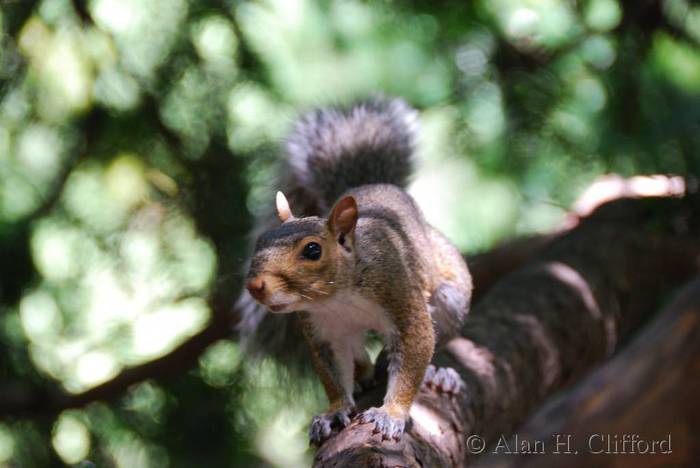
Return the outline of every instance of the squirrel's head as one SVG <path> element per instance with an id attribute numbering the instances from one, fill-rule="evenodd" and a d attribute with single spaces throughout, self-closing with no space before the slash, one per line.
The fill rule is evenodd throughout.
<path id="1" fill-rule="evenodd" d="M 316 217 L 297 218 L 293 216 L 286 197 L 278 191 L 276 203 L 278 215 L 282 222 L 280 226 L 263 233 L 258 239 L 248 275 L 246 286 L 253 298 L 276 313 L 285 313 L 304 309 L 304 305 L 330 296 L 347 281 L 355 253 L 354 232 L 358 217 L 357 204 L 352 196 L 343 197 L 336 203 L 327 219 Z"/>

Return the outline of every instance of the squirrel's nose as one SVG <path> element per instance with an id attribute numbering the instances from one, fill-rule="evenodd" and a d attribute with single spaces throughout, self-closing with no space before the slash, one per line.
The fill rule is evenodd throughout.
<path id="1" fill-rule="evenodd" d="M 264 280 L 260 277 L 255 277 L 247 282 L 246 286 L 251 295 L 257 300 L 261 301 L 265 296 L 265 284 Z"/>

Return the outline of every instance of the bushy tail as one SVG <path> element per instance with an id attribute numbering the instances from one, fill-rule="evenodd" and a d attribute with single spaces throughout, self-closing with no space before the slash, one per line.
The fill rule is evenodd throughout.
<path id="1" fill-rule="evenodd" d="M 328 108 L 315 110 L 302 117 L 297 123 L 287 142 L 288 163 L 299 185 L 309 192 L 323 209 L 328 209 L 342 193 L 349 189 L 367 184 L 387 183 L 405 187 L 412 173 L 413 165 L 413 156 L 418 125 L 417 112 L 400 99 L 373 98 L 346 108 Z"/>
<path id="2" fill-rule="evenodd" d="M 289 200 L 293 211 L 297 216 L 326 216 L 332 205 L 340 195 L 349 189 L 367 184 L 387 183 L 405 187 L 412 173 L 414 152 L 418 127 L 417 112 L 400 99 L 373 98 L 346 108 L 325 108 L 312 111 L 299 119 L 286 143 L 287 161 L 276 190 L 282 190 Z M 243 346 L 252 356 L 271 357 L 280 363 L 294 375 L 304 374 L 312 368 L 308 350 L 295 314 L 271 314 L 253 300 L 245 289 L 235 306 L 241 317 L 238 328 Z M 261 232 L 278 225 L 279 221 L 272 209 L 259 219 L 253 235 L 257 237 Z"/>

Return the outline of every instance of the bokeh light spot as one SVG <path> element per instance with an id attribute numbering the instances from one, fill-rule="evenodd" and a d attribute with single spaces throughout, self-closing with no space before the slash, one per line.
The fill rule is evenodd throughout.
<path id="1" fill-rule="evenodd" d="M 88 455 L 90 448 L 90 435 L 88 429 L 82 419 L 78 417 L 79 413 L 71 411 L 61 413 L 54 427 L 52 440 L 52 444 L 54 448 L 63 461 L 68 464 L 74 464 L 82 460 Z"/>

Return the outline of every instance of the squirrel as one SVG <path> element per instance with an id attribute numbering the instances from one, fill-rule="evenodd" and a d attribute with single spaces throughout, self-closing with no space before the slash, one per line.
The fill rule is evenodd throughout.
<path id="1" fill-rule="evenodd" d="M 318 446 L 353 420 L 369 424 L 385 439 L 401 439 L 414 397 L 423 382 L 445 391 L 456 390 L 460 377 L 451 369 L 437 369 L 430 364 L 435 349 L 457 334 L 471 302 L 472 280 L 463 257 L 444 235 L 427 223 L 417 204 L 404 190 L 412 173 L 417 131 L 417 112 L 402 100 L 377 97 L 348 106 L 317 109 L 300 118 L 286 143 L 285 188 L 289 197 L 277 191 L 276 210 L 279 221 L 262 223 L 246 279 L 246 289 L 239 300 L 243 317 L 239 326 L 243 341 L 258 340 L 258 346 L 275 355 L 269 348 L 278 347 L 277 354 L 288 358 L 300 328 L 330 403 L 328 411 L 313 418 L 309 432 L 310 442 Z M 358 414 L 353 397 L 354 384 L 373 378 L 373 366 L 365 348 L 366 333 L 375 332 L 382 337 L 388 356 L 388 383 L 383 405 Z M 277 319 L 284 314 L 298 317 L 295 324 Z"/>

